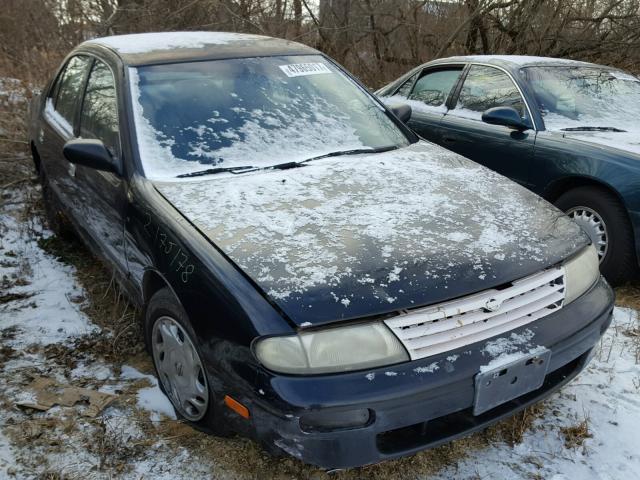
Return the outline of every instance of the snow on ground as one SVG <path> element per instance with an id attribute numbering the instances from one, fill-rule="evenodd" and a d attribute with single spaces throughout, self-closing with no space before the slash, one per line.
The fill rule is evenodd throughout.
<path id="1" fill-rule="evenodd" d="M 98 330 L 80 311 L 79 303 L 84 299 L 82 289 L 76 282 L 72 274 L 72 269 L 44 253 L 33 239 L 28 239 L 30 227 L 35 235 L 49 236 L 49 232 L 43 232 L 39 224 L 24 224 L 11 215 L 3 215 L 0 225 L 0 277 L 7 278 L 8 283 L 14 275 L 17 280 L 22 274 L 26 274 L 28 282 L 20 281 L 8 288 L 2 285 L 3 296 L 11 296 L 14 300 L 0 305 L 0 330 L 13 329 L 13 338 L 6 340 L 5 344 L 15 348 L 23 348 L 32 342 L 44 345 L 63 342 L 74 337 L 91 333 Z"/>
<path id="2" fill-rule="evenodd" d="M 602 341 L 598 353 L 584 372 L 546 402 L 547 414 L 535 422 L 534 428 L 525 434 L 523 442 L 512 448 L 503 444 L 494 445 L 481 451 L 471 453 L 469 457 L 439 473 L 435 478 L 544 478 L 558 480 L 581 479 L 603 479 L 640 478 L 640 379 L 640 367 L 639 363 L 640 343 L 638 337 L 639 327 L 638 312 L 623 308 L 616 308 L 612 325 Z M 565 438 L 559 428 L 574 426 L 585 420 L 592 438 L 587 438 L 581 448 L 564 448 Z"/>
<path id="3" fill-rule="evenodd" d="M 197 432 L 172 418 L 172 412 L 149 370 L 139 366 L 135 358 L 125 358 L 117 365 L 89 353 L 70 366 L 66 355 L 76 353 L 74 340 L 106 334 L 82 310 L 85 293 L 72 268 L 40 249 L 37 239 L 51 234 L 42 228 L 37 217 L 23 218 L 25 196 L 13 190 L 0 204 L 0 264 L 2 279 L 0 296 L 0 478 L 166 479 L 235 478 L 323 478 L 327 476 L 290 458 L 278 459 L 266 455 L 251 441 L 235 438 L 217 438 Z M 464 452 L 452 458 L 450 445 L 406 459 L 337 474 L 339 479 L 396 478 L 401 471 L 404 478 L 431 479 L 503 478 L 516 479 L 543 478 L 558 480 L 640 478 L 640 459 L 638 433 L 640 429 L 640 326 L 637 311 L 617 307 L 612 324 L 589 367 L 580 376 L 544 402 L 543 414 L 514 446 L 502 441 L 467 443 Z M 27 387 L 33 376 L 47 376 L 62 384 L 98 389 L 119 397 L 96 418 L 83 417 L 84 406 L 54 407 L 45 413 L 18 408 L 15 404 L 32 396 Z M 50 348 L 66 354 L 52 357 Z"/>

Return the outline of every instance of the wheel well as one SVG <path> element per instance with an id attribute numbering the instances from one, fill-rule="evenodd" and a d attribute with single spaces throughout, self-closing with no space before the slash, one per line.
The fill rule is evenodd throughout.
<path id="1" fill-rule="evenodd" d="M 30 141 L 30 146 L 32 157 L 34 163 L 35 169 L 37 173 L 40 173 L 40 168 L 41 160 L 38 153 L 37 149 L 33 141 L 31 143 Z"/>
<path id="2" fill-rule="evenodd" d="M 145 274 L 143 280 L 143 300 L 145 304 L 149 301 L 154 294 L 161 289 L 166 287 L 170 287 L 169 283 L 157 272 L 152 270 L 148 270 Z"/>
<path id="3" fill-rule="evenodd" d="M 620 203 L 624 207 L 624 203 L 618 192 L 608 185 L 597 180 L 585 177 L 570 177 L 553 182 L 547 187 L 543 193 L 543 197 L 550 202 L 553 203 L 562 195 L 567 192 L 576 188 L 589 186 L 601 189 L 613 195 Z"/>

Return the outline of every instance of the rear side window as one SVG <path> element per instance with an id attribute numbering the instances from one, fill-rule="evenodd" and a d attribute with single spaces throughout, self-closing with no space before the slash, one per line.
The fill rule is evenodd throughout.
<path id="1" fill-rule="evenodd" d="M 417 81 L 408 99 L 424 102 L 427 106 L 439 106 L 444 105 L 452 89 L 457 83 L 463 68 L 457 68 L 455 69 L 439 70 L 427 72 L 421 77 Z"/>
<path id="2" fill-rule="evenodd" d="M 85 138 L 93 138 L 101 140 L 114 156 L 118 156 L 120 152 L 117 100 L 115 82 L 112 72 L 107 65 L 100 61 L 96 61 L 89 76 L 81 112 L 80 125 L 80 135 Z"/>
<path id="3" fill-rule="evenodd" d="M 65 68 L 59 81 L 59 85 L 56 85 L 57 93 L 55 100 L 55 111 L 71 125 L 73 125 L 76 108 L 80 99 L 82 84 L 88 67 L 90 62 L 90 58 L 83 56 L 77 56 L 70 59 Z"/>
<path id="4" fill-rule="evenodd" d="M 527 118 L 526 107 L 523 99 L 519 91 L 509 76 L 504 72 L 493 67 L 472 65 L 462 87 L 456 107 L 451 113 L 461 116 L 480 120 L 483 112 L 494 107 L 512 107 L 516 109 L 522 118 Z"/>

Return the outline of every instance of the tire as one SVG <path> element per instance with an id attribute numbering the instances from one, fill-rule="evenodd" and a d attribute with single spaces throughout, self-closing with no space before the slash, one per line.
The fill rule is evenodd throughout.
<path id="1" fill-rule="evenodd" d="M 560 196 L 555 203 L 557 207 L 576 219 L 579 224 L 581 219 L 592 218 L 594 222 L 601 221 L 604 225 L 606 241 L 606 251 L 601 252 L 600 269 L 605 278 L 614 286 L 621 285 L 637 276 L 638 268 L 633 231 L 624 207 L 612 193 L 602 188 L 589 186 L 574 188 Z M 585 229 L 593 241 L 597 231 L 588 232 L 589 228 Z"/>
<path id="2" fill-rule="evenodd" d="M 55 235 L 63 239 L 67 240 L 75 238 L 75 233 L 71 224 L 64 216 L 61 212 L 58 206 L 58 201 L 52 191 L 47 177 L 41 164 L 39 171 L 39 178 L 41 185 L 44 208 L 48 226 Z"/>
<path id="3" fill-rule="evenodd" d="M 154 294 L 148 303 L 144 315 L 144 338 L 146 347 L 151 355 L 159 385 L 161 389 L 171 402 L 178 417 L 185 420 L 197 429 L 210 433 L 223 436 L 227 434 L 227 429 L 222 425 L 218 425 L 217 418 L 214 412 L 216 403 L 196 336 L 190 323 L 186 313 L 169 288 L 165 287 Z M 201 374 L 198 378 L 198 382 L 206 387 L 206 392 L 199 391 L 201 398 L 196 402 L 191 403 L 192 410 L 184 407 L 185 402 L 180 402 L 179 384 L 184 376 L 186 381 L 187 375 L 183 370 L 190 371 L 179 364 L 187 357 L 166 353 L 164 361 L 158 353 L 162 348 L 157 345 L 164 343 L 168 345 L 175 338 L 163 333 L 162 326 L 171 328 L 175 327 L 176 338 L 183 337 L 183 346 L 178 348 L 189 348 L 186 343 L 190 342 L 197 357 Z M 173 368 L 175 362 L 175 371 L 167 372 Z M 162 339 L 163 335 L 167 338 L 166 342 Z M 197 412 L 197 407 L 203 410 Z M 168 347 L 167 352 L 172 349 Z"/>

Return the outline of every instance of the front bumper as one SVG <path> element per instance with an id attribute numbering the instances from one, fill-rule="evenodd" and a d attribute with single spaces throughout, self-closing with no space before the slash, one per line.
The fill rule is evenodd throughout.
<path id="1" fill-rule="evenodd" d="M 374 463 L 410 454 L 433 447 L 487 426 L 547 396 L 577 375 L 587 364 L 592 349 L 611 322 L 615 294 L 602 278 L 583 296 L 557 312 L 506 334 L 433 357 L 377 369 L 344 374 L 304 377 L 277 375 L 264 371 L 260 373 L 255 392 L 242 399 L 250 407 L 253 423 L 252 435 L 271 451 L 284 451 L 308 463 L 324 468 L 347 468 Z M 553 352 L 543 387 L 477 416 L 472 415 L 474 396 L 474 378 L 480 366 L 488 364 L 491 359 L 484 347 L 498 338 L 527 340 L 514 343 L 514 348 L 526 351 L 535 346 L 545 346 Z M 358 409 L 369 409 L 372 419 L 363 427 L 344 429 L 302 429 L 300 419 L 312 412 L 338 413 Z"/>

